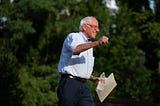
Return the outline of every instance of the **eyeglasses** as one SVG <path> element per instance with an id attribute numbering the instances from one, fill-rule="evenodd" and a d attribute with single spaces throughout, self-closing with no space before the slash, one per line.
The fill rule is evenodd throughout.
<path id="1" fill-rule="evenodd" d="M 93 28 L 95 29 L 99 29 L 99 27 L 95 25 L 87 24 L 85 25 L 88 25 Z"/>

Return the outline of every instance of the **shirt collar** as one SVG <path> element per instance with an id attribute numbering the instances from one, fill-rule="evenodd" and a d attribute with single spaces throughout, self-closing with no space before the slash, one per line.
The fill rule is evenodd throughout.
<path id="1" fill-rule="evenodd" d="M 78 33 L 83 37 L 83 38 L 86 42 L 90 42 L 91 40 L 92 39 L 87 39 L 85 35 L 81 32 Z"/>

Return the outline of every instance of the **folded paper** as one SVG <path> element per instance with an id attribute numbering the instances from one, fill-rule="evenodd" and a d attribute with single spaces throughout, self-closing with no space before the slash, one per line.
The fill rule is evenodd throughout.
<path id="1" fill-rule="evenodd" d="M 98 96 L 100 101 L 103 102 L 104 100 L 111 92 L 117 85 L 117 84 L 115 80 L 114 75 L 112 72 L 106 79 L 104 71 L 100 76 L 100 80 L 101 79 L 98 84 L 96 90 Z"/>

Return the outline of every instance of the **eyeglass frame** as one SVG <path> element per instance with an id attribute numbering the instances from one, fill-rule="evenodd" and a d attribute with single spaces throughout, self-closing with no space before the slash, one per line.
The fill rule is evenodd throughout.
<path id="1" fill-rule="evenodd" d="M 86 25 L 88 25 L 93 28 L 95 29 L 99 29 L 99 27 L 95 25 L 93 25 L 86 23 Z"/>

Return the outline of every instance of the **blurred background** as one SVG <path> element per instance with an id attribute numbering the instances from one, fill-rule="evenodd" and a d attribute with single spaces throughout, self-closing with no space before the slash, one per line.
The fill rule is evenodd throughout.
<path id="1" fill-rule="evenodd" d="M 95 92 L 96 84 L 89 82 L 88 83 L 95 99 L 95 105 L 100 106 L 105 106 L 109 102 L 108 106 L 145 106 L 150 106 L 150 102 L 156 106 L 160 105 L 160 26 L 160 0 L 0 0 L 0 106 L 56 106 L 58 101 L 56 94 L 59 78 L 57 67 L 63 42 L 67 35 L 71 32 L 77 32 L 79 29 L 79 23 L 82 18 L 86 16 L 93 16 L 98 19 L 100 31 L 97 36 L 97 39 L 103 35 L 109 36 L 110 40 L 109 44 L 99 47 L 94 48 L 94 56 L 96 57 L 93 75 L 98 76 L 103 72 L 105 72 L 106 76 L 113 72 L 117 83 L 116 87 L 106 99 L 103 103 L 100 103 Z M 138 105 L 137 103 L 143 103 Z"/>

